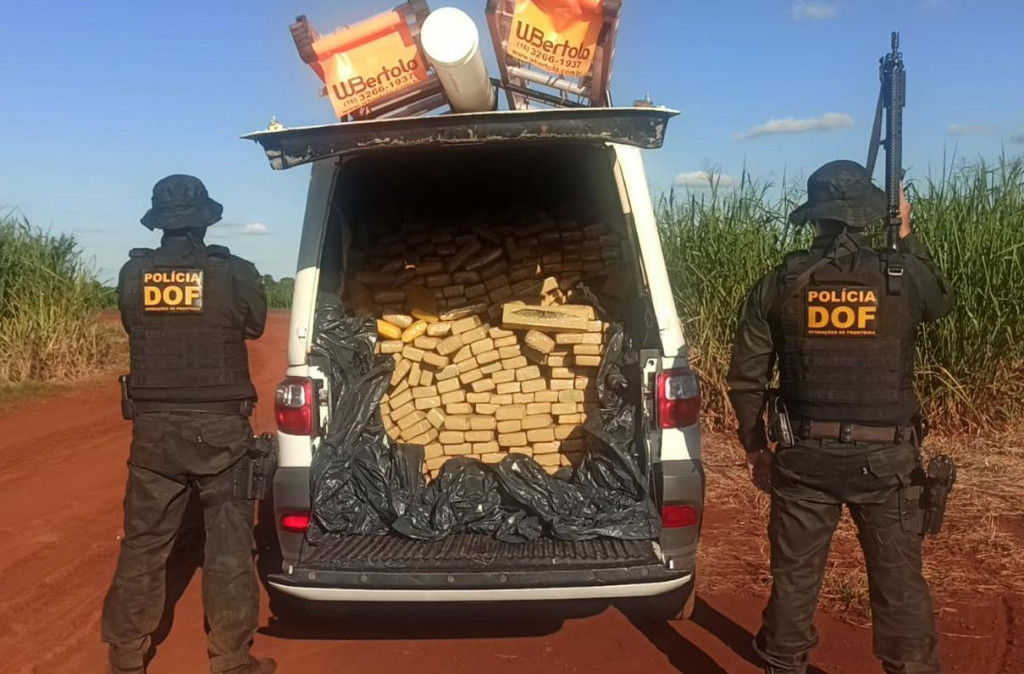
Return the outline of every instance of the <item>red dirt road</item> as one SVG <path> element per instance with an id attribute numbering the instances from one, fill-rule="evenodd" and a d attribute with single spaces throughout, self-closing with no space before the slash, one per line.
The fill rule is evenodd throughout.
<path id="1" fill-rule="evenodd" d="M 0 415 L 0 598 L 0 672 L 103 672 L 106 650 L 99 640 L 99 611 L 117 557 L 130 425 L 120 419 L 116 382 L 110 377 L 61 398 L 25 403 Z M 602 606 L 464 607 L 353 607 L 331 618 L 310 619 L 305 625 L 282 625 L 270 617 L 265 598 L 255 653 L 276 657 L 281 673 L 487 674 L 584 672 L 602 674 L 697 674 L 757 672 L 750 646 L 763 604 L 762 596 L 702 595 L 694 620 L 680 625 L 636 625 L 616 609 Z M 1022 603 L 980 597 L 977 606 L 946 607 L 939 613 L 946 672 L 1020 672 Z M 153 674 L 206 671 L 200 585 L 189 535 L 183 534 L 183 551 L 174 567 L 183 588 L 150 669 Z M 822 642 L 812 658 L 817 671 L 838 674 L 882 671 L 871 656 L 870 631 L 819 615 Z M 258 430 L 270 430 L 273 422 L 267 403 L 284 369 L 287 314 L 272 314 L 266 336 L 252 346 L 252 369 L 264 404 L 255 418 Z M 704 535 L 709 538 L 729 528 L 728 517 L 717 516 L 711 502 Z"/>

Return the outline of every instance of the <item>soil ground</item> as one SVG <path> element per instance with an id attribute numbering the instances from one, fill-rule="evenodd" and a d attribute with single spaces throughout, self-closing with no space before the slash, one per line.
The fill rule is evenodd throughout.
<path id="1" fill-rule="evenodd" d="M 270 616 L 265 595 L 254 651 L 277 658 L 282 674 L 331 672 L 443 674 L 585 672 L 591 674 L 738 673 L 759 671 L 750 645 L 767 590 L 764 529 L 739 500 L 714 499 L 739 472 L 729 463 L 728 439 L 708 437 L 709 465 L 721 459 L 726 469 L 709 468 L 709 500 L 703 535 L 700 598 L 693 620 L 678 624 L 634 622 L 614 608 L 602 605 L 510 606 L 354 606 L 336 614 L 284 625 Z M 98 378 L 59 396 L 8 404 L 0 416 L 0 557 L 0 666 L 4 672 L 103 672 L 106 650 L 99 640 L 99 612 L 118 552 L 130 425 L 120 419 L 116 377 Z M 934 588 L 945 671 L 985 674 L 1024 672 L 1024 597 L 1000 591 L 942 585 Z M 184 527 L 171 565 L 168 611 L 150 673 L 206 672 L 199 562 L 199 530 L 191 519 Z M 845 674 L 882 671 L 871 655 L 871 637 L 866 618 L 834 598 L 817 617 L 822 642 L 811 659 L 818 672 Z M 252 370 L 263 402 L 254 421 L 258 431 L 272 430 L 273 387 L 283 374 L 288 314 L 273 313 L 265 337 L 251 346 Z M 853 550 L 837 549 L 833 559 L 856 554 Z M 1011 527 L 1019 544 L 1022 526 Z"/>

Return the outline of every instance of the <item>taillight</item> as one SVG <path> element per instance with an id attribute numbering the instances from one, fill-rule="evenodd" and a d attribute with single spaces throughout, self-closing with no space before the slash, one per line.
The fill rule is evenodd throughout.
<path id="1" fill-rule="evenodd" d="M 308 528 L 311 518 L 311 514 L 307 511 L 301 512 L 291 512 L 283 514 L 280 519 L 280 525 L 283 530 L 294 533 L 305 533 Z"/>
<path id="2" fill-rule="evenodd" d="M 277 386 L 275 400 L 275 413 L 278 430 L 291 435 L 313 436 L 315 429 L 314 421 L 317 410 L 317 403 L 314 392 L 315 388 L 311 378 L 288 377 Z"/>
<path id="3" fill-rule="evenodd" d="M 659 374 L 657 387 L 659 424 L 662 429 L 683 428 L 698 423 L 701 403 L 699 383 L 696 373 L 686 368 L 665 371 Z"/>
<path id="4" fill-rule="evenodd" d="M 669 529 L 684 528 L 698 525 L 700 520 L 699 510 L 696 507 L 688 505 L 667 505 L 662 507 L 662 521 L 663 527 Z"/>

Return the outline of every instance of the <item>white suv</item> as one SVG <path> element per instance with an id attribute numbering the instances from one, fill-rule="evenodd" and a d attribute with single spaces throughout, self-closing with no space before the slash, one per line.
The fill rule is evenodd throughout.
<path id="1" fill-rule="evenodd" d="M 641 598 L 651 612 L 671 619 L 692 611 L 696 550 L 703 510 L 704 476 L 700 455 L 699 392 L 696 374 L 688 367 L 687 348 L 675 307 L 640 151 L 661 147 L 671 111 L 657 108 L 583 108 L 529 111 L 507 111 L 356 122 L 262 132 L 246 136 L 262 144 L 275 170 L 311 163 L 312 168 L 293 299 L 288 346 L 288 372 L 278 395 L 279 465 L 273 484 L 273 505 L 283 563 L 281 572 L 270 576 L 269 584 L 285 595 L 307 601 L 453 602 Z M 331 425 L 326 369 L 311 355 L 318 298 L 341 293 L 354 225 L 376 209 L 401 208 L 426 194 L 498 213 L 512 202 L 535 200 L 540 210 L 562 202 L 582 203 L 622 236 L 632 254 L 628 315 L 621 318 L 639 346 L 643 408 L 637 412 L 645 431 L 637 442 L 664 525 L 659 538 L 645 541 L 599 540 L 572 542 L 543 537 L 530 543 L 506 544 L 486 537 L 456 534 L 439 543 L 413 540 L 394 535 L 341 537 L 327 554 L 306 542 L 305 531 L 310 519 L 310 466 L 325 430 Z"/>

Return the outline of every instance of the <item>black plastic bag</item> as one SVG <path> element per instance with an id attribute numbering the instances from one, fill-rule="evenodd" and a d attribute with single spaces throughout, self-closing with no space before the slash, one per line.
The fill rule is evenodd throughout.
<path id="1" fill-rule="evenodd" d="M 573 482 L 627 495 L 638 501 L 649 497 L 650 483 L 649 474 L 640 468 L 648 463 L 637 452 L 643 445 L 643 438 L 638 429 L 638 416 L 641 403 L 639 396 L 640 387 L 637 354 L 621 324 L 613 324 L 609 330 L 605 355 L 598 373 L 597 386 L 601 409 L 588 415 L 582 429 L 590 436 L 589 448 L 601 451 L 589 451 L 573 476 Z M 627 377 L 626 370 L 633 372 L 633 382 Z"/>
<path id="2" fill-rule="evenodd" d="M 511 454 L 494 467 L 504 489 L 530 512 L 535 513 L 545 525 L 546 529 L 553 537 L 564 540 L 583 540 L 604 537 L 632 540 L 646 540 L 656 537 L 659 530 L 657 520 L 650 517 L 652 510 L 629 495 L 550 475 L 530 456 Z"/>
<path id="3" fill-rule="evenodd" d="M 514 503 L 508 503 L 491 467 L 471 458 L 457 457 L 446 462 L 437 478 L 428 485 L 419 500 L 393 525 L 396 531 L 412 538 L 436 540 L 453 533 L 488 533 L 505 542 L 525 542 L 541 536 L 541 524 L 537 518 L 529 515 Z"/>
<path id="4" fill-rule="evenodd" d="M 386 534 L 394 522 L 418 496 L 422 486 L 423 448 L 407 445 L 389 446 L 380 413 L 380 402 L 389 385 L 395 362 L 389 357 L 375 355 L 376 325 L 372 318 L 346 316 L 337 299 L 325 298 L 321 303 L 316 322 L 317 327 L 313 354 L 325 357 L 330 364 L 329 374 L 333 406 L 329 429 L 315 455 L 311 467 L 311 497 L 313 517 L 307 536 L 312 543 L 329 534 Z"/>

